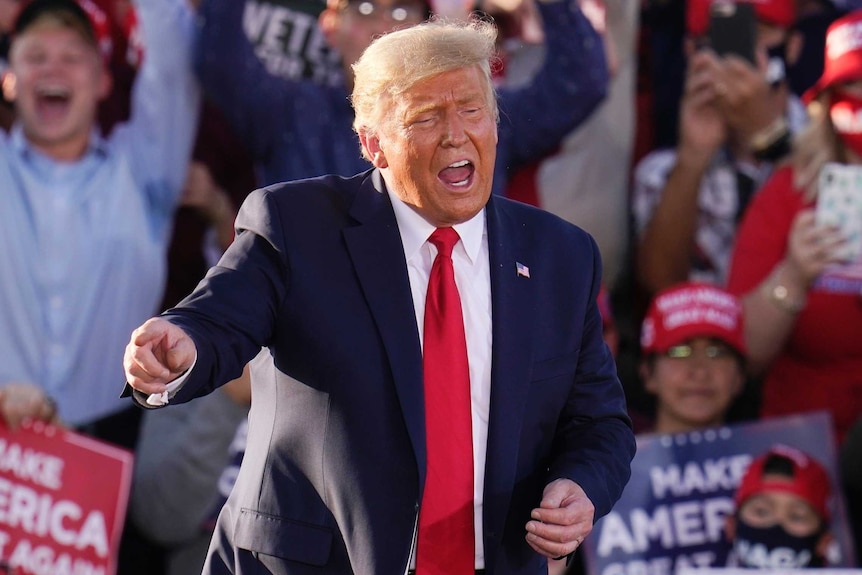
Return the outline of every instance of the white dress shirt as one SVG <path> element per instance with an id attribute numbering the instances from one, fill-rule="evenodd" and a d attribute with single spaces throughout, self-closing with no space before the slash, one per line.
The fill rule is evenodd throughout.
<path id="1" fill-rule="evenodd" d="M 474 482 L 474 510 L 476 569 L 484 569 L 483 528 L 482 516 L 484 478 L 489 417 L 491 380 L 492 325 L 489 256 L 485 214 L 483 210 L 469 221 L 453 226 L 462 240 L 454 246 L 452 256 L 456 283 L 461 299 L 468 356 L 471 398 Z M 423 345 L 425 301 L 431 268 L 437 253 L 436 247 L 427 240 L 436 228 L 425 220 L 409 206 L 390 192 L 392 202 L 404 249 L 419 335 Z"/>

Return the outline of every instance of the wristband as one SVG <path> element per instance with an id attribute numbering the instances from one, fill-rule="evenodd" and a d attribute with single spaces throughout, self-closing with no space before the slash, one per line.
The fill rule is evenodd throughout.
<path id="1" fill-rule="evenodd" d="M 791 134 L 787 122 L 783 116 L 778 118 L 767 127 L 754 134 L 754 135 L 749 141 L 750 149 L 757 160 L 774 162 L 789 153 L 791 145 Z"/>
<path id="2" fill-rule="evenodd" d="M 754 151 L 753 154 L 757 160 L 775 163 L 790 153 L 792 147 L 790 131 L 785 131 L 782 135 L 765 149 Z"/>

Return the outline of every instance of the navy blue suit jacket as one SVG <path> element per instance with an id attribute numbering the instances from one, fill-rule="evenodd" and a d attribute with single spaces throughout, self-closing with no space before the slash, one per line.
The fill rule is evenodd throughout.
<path id="1" fill-rule="evenodd" d="M 425 475 L 425 448 L 421 350 L 402 245 L 393 210 L 378 171 L 372 170 L 348 179 L 331 176 L 273 186 L 251 193 L 237 217 L 238 236 L 221 261 L 182 304 L 165 315 L 192 336 L 198 351 L 197 364 L 172 403 L 188 401 L 235 377 L 262 346 L 270 347 L 272 362 L 254 373 L 247 452 L 236 485 L 220 517 L 204 573 L 402 575 L 407 568 Z M 486 206 L 491 279 L 493 337 L 491 399 L 484 495 L 484 547 L 487 573 L 498 574 L 545 573 L 547 563 L 525 543 L 525 526 L 548 481 L 565 476 L 581 485 L 595 506 L 597 518 L 610 510 L 629 478 L 634 439 L 612 357 L 603 342 L 601 318 L 596 305 L 601 266 L 596 244 L 584 231 L 545 212 L 494 195 Z M 516 262 L 529 266 L 529 278 L 516 274 Z"/>

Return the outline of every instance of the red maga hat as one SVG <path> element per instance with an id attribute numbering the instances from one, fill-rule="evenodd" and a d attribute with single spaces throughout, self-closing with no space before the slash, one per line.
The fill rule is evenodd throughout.
<path id="1" fill-rule="evenodd" d="M 642 325 L 641 336 L 641 347 L 644 354 L 663 353 L 673 346 L 678 345 L 697 337 L 715 338 L 724 342 L 744 356 L 746 352 L 743 329 L 743 316 L 741 303 L 737 297 L 713 285 L 696 282 L 686 282 L 660 292 L 652 301 Z"/>
<path id="2" fill-rule="evenodd" d="M 827 30 L 825 49 L 824 70 L 817 82 L 803 94 L 803 101 L 807 104 L 817 97 L 822 91 L 838 83 L 862 79 L 862 9 L 853 12 L 833 22 Z"/>
<path id="3" fill-rule="evenodd" d="M 109 58 L 113 49 L 110 21 L 105 11 L 91 0 L 31 0 L 23 4 L 15 20 L 14 29 L 15 34 L 20 34 L 48 13 L 66 13 L 78 22 L 90 41 L 94 44 L 105 59 Z"/>

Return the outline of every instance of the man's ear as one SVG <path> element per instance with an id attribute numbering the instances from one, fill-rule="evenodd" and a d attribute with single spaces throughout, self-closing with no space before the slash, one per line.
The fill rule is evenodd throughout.
<path id="1" fill-rule="evenodd" d="M 15 74 L 8 70 L 2 74 L 2 91 L 5 99 L 11 102 L 15 100 L 17 95 L 16 80 Z"/>
<path id="2" fill-rule="evenodd" d="M 382 169 L 388 167 L 388 163 L 385 157 L 385 154 L 381 147 L 379 137 L 362 130 L 359 134 L 360 141 L 364 155 L 368 158 L 375 167 Z"/>

